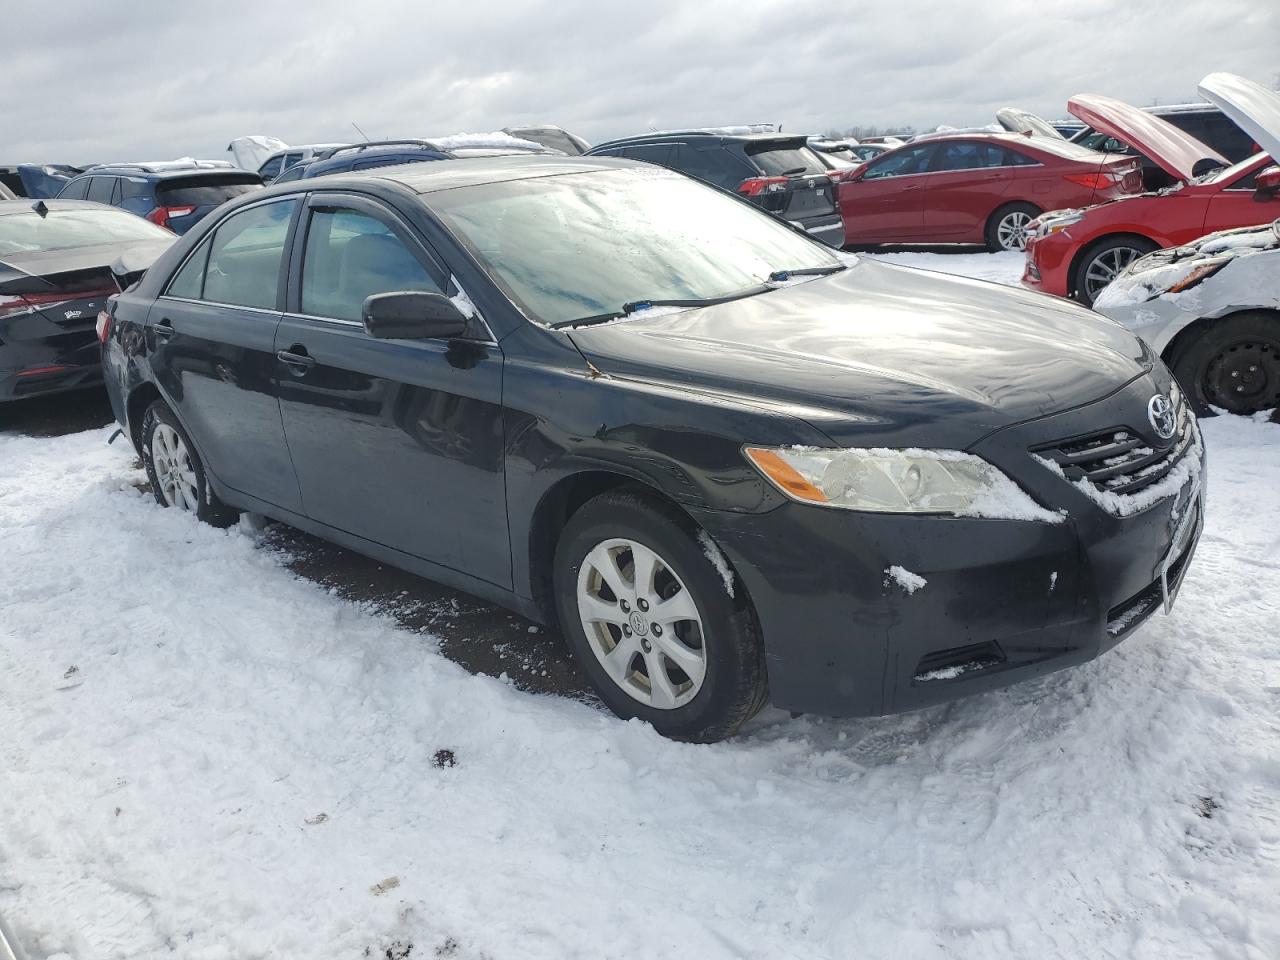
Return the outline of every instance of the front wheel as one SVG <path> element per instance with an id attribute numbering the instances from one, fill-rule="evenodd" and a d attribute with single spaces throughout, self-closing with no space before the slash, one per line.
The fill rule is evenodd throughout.
<path id="1" fill-rule="evenodd" d="M 1194 338 L 1179 347 L 1170 364 L 1174 374 L 1198 414 L 1211 416 L 1213 407 L 1235 414 L 1248 415 L 1264 410 L 1280 407 L 1280 315 L 1262 312 L 1249 312 L 1209 322 Z"/>
<path id="2" fill-rule="evenodd" d="M 156 499 L 160 505 L 190 512 L 199 519 L 215 526 L 228 526 L 238 520 L 238 513 L 225 505 L 209 489 L 204 468 L 188 437 L 172 412 L 163 401 L 157 400 L 147 409 L 142 422 L 142 459 Z"/>
<path id="3" fill-rule="evenodd" d="M 1073 286 L 1074 299 L 1086 306 L 1092 306 L 1098 294 L 1136 259 L 1156 249 L 1158 245 L 1139 237 L 1115 237 L 1100 244 L 1089 251 L 1077 266 Z"/>
<path id="4" fill-rule="evenodd" d="M 675 509 L 646 493 L 626 489 L 606 493 L 587 503 L 570 518 L 557 547 L 554 572 L 557 610 L 564 635 L 604 703 L 619 717 L 644 719 L 666 737 L 710 743 L 733 734 L 767 701 L 767 682 L 759 630 L 742 585 L 714 543 Z"/>

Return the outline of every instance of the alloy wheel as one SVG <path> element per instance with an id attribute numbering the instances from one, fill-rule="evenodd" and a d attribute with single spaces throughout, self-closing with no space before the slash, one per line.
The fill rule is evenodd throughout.
<path id="1" fill-rule="evenodd" d="M 1280 343 L 1260 339 L 1233 343 L 1223 349 L 1207 363 L 1202 381 L 1204 393 L 1209 403 L 1233 413 L 1248 414 L 1280 405 Z"/>
<path id="2" fill-rule="evenodd" d="M 1032 216 L 1024 211 L 1016 210 L 1008 213 L 998 222 L 996 232 L 998 241 L 1002 249 L 1009 251 L 1021 251 L 1025 249 L 1027 238 L 1027 226 L 1032 220 Z"/>
<path id="3" fill-rule="evenodd" d="M 1085 273 L 1085 287 L 1088 298 L 1091 303 L 1103 289 L 1131 263 L 1143 254 L 1133 247 L 1113 247 L 1100 253 L 1091 260 Z"/>
<path id="4" fill-rule="evenodd" d="M 165 423 L 159 423 L 153 431 L 151 445 L 152 460 L 163 498 L 168 506 L 194 512 L 198 511 L 199 503 L 198 484 L 190 454 L 183 439 L 173 427 Z"/>
<path id="5" fill-rule="evenodd" d="M 614 538 L 600 542 L 586 555 L 578 574 L 577 601 L 580 620 L 589 645 L 610 680 L 634 699 L 656 709 L 673 710 L 691 701 L 703 687 L 707 666 L 702 620 L 695 599 L 667 561 L 651 548 L 631 539 Z"/>

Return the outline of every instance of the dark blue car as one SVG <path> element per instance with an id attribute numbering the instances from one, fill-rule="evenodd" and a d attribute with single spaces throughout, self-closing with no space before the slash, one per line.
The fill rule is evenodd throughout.
<path id="1" fill-rule="evenodd" d="M 263 183 L 258 174 L 236 168 L 224 161 L 175 161 L 162 163 L 106 164 L 94 167 L 67 183 L 57 195 L 58 199 L 90 200 L 119 207 L 182 235 L 224 201 L 262 188 Z"/>

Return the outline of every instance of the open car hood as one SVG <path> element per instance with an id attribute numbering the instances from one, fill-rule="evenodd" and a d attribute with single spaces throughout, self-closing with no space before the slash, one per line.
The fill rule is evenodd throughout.
<path id="1" fill-rule="evenodd" d="M 1047 121 L 1037 115 L 1015 107 L 1006 107 L 996 111 L 996 117 L 1001 126 L 1010 132 L 1053 139 L 1065 140 L 1061 133 Z"/>
<path id="2" fill-rule="evenodd" d="M 1280 95 L 1244 77 L 1224 72 L 1216 72 L 1204 77 L 1198 88 L 1201 95 L 1215 104 L 1231 119 L 1239 125 L 1275 162 L 1280 163 Z"/>
<path id="3" fill-rule="evenodd" d="M 1069 99 L 1067 107 L 1071 114 L 1098 131 L 1122 141 L 1146 156 L 1176 179 L 1186 181 L 1192 179 L 1197 162 L 1208 159 L 1225 167 L 1230 163 L 1217 152 L 1164 119 L 1119 100 L 1095 94 L 1079 94 Z"/>
<path id="4" fill-rule="evenodd" d="M 248 136 L 233 139 L 226 149 L 231 152 L 236 166 L 242 169 L 256 172 L 265 160 L 275 152 L 285 149 L 290 146 L 278 138 L 267 136 Z"/>

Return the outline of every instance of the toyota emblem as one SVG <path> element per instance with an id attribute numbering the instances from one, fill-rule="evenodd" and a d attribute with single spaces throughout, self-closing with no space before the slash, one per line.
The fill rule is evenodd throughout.
<path id="1" fill-rule="evenodd" d="M 1177 430 L 1177 418 L 1175 409 L 1169 398 L 1158 393 L 1149 400 L 1147 413 L 1150 424 L 1158 437 L 1165 440 L 1172 438 Z"/>

